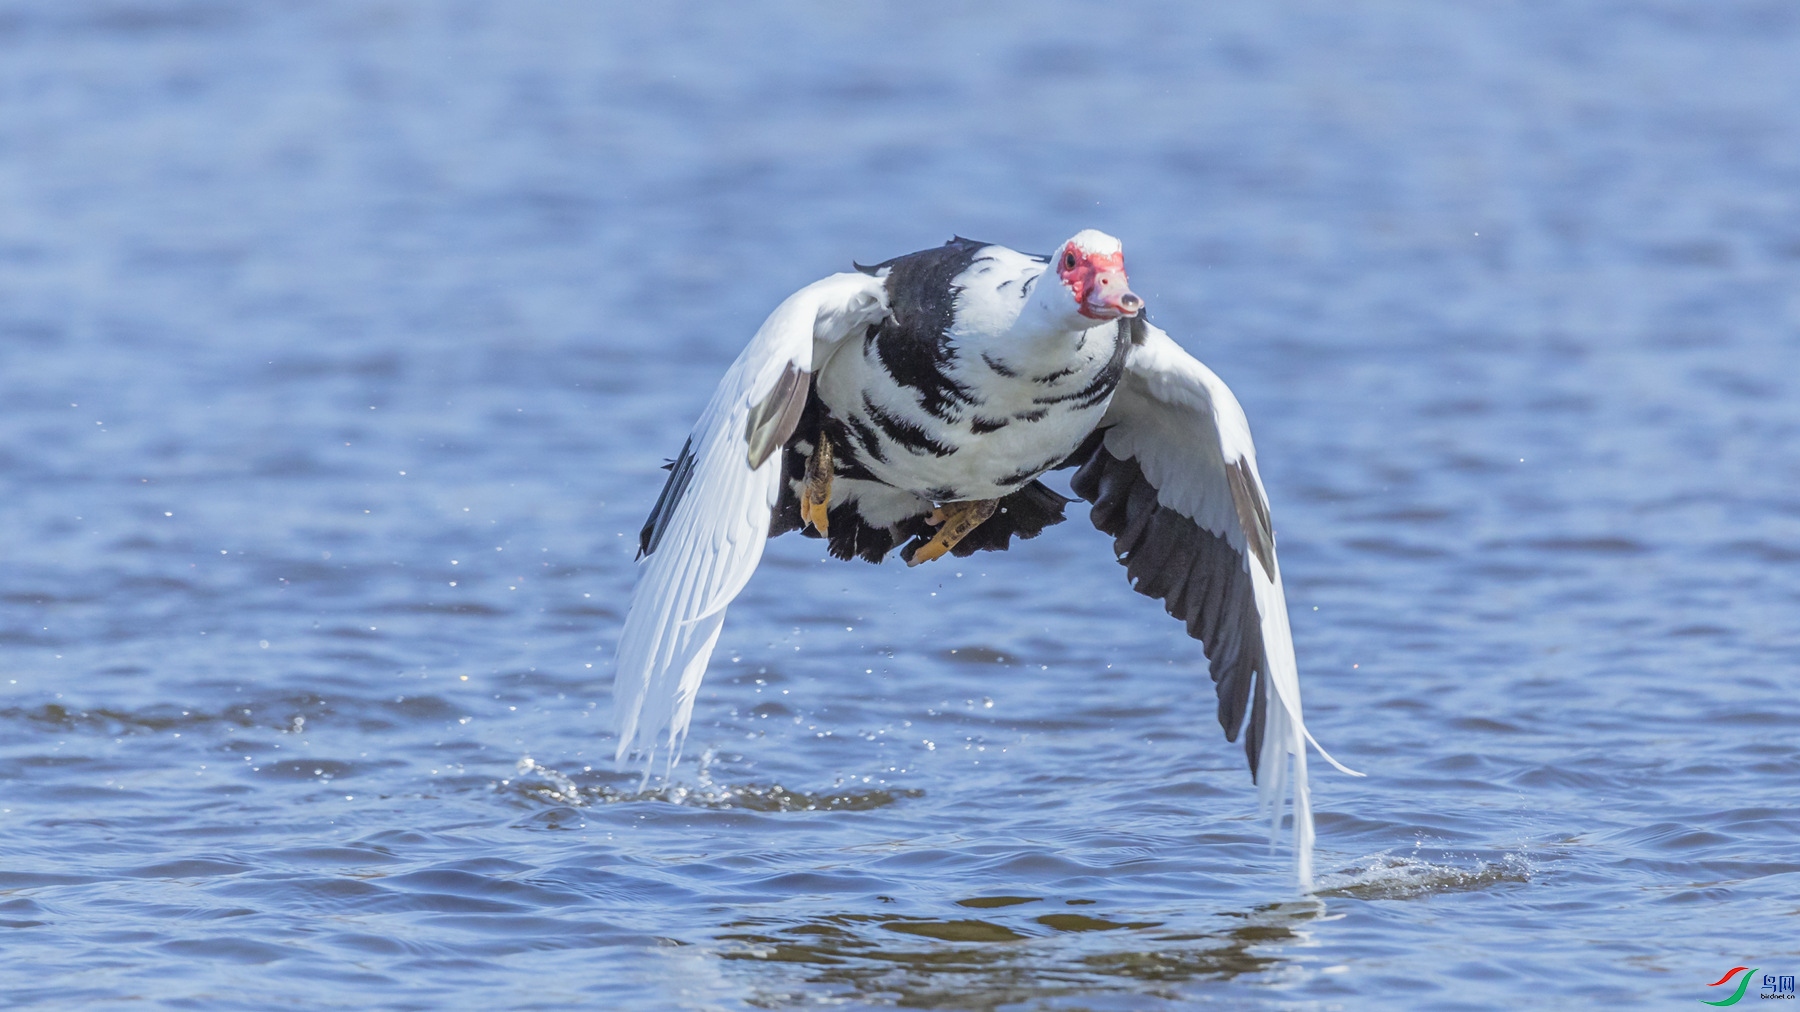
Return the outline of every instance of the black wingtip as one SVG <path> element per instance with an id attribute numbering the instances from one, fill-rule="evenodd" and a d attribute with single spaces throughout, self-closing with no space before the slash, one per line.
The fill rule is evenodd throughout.
<path id="1" fill-rule="evenodd" d="M 640 530 L 638 560 L 654 553 L 666 526 L 692 477 L 694 460 L 691 435 L 675 461 L 665 467 L 670 473 L 651 513 Z"/>

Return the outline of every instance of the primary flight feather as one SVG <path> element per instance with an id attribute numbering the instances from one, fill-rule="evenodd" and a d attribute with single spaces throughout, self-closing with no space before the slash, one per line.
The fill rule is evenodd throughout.
<path id="1" fill-rule="evenodd" d="M 1306 775 L 1307 733 L 1270 517 L 1244 413 L 1223 381 L 1147 321 L 1142 300 L 1130 291 L 1118 240 L 1086 229 L 1045 257 L 964 239 L 809 284 L 777 307 L 728 371 L 676 460 L 640 538 L 641 573 L 618 649 L 614 690 L 618 758 L 639 749 L 650 763 L 660 749 L 673 764 L 688 730 L 694 700 L 730 604 L 754 572 L 767 538 L 793 530 L 825 539 L 834 557 L 879 562 L 897 548 L 908 565 L 1007 546 L 1062 521 L 1066 499 L 1037 480 L 1048 470 L 1076 466 L 1071 489 L 1091 504 L 1094 525 L 1108 534 L 1135 590 L 1161 600 L 1202 644 L 1217 691 L 1219 720 L 1229 741 L 1243 734 L 1247 757 L 1274 832 L 1291 789 L 1297 875 L 1310 888 L 1313 829 Z"/>

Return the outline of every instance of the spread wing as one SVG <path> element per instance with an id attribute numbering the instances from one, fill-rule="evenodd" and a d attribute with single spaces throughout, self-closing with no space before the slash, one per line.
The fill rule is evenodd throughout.
<path id="1" fill-rule="evenodd" d="M 672 765 L 684 740 L 698 688 L 720 632 L 726 608 L 746 584 L 761 558 L 779 491 L 783 446 L 794 431 L 816 374 L 846 337 L 860 334 L 887 313 L 882 281 L 859 273 L 835 275 L 805 287 L 784 301 L 768 318 L 726 374 L 686 442 L 640 538 L 641 571 L 617 651 L 613 695 L 618 759 L 635 748 L 645 751 L 647 767 L 659 748 L 667 748 Z"/>
<path id="2" fill-rule="evenodd" d="M 1218 715 L 1228 741 L 1245 733 L 1245 747 L 1262 803 L 1278 831 L 1287 784 L 1292 783 L 1296 861 L 1303 888 L 1310 888 L 1313 831 L 1306 777 L 1306 743 L 1312 740 L 1303 723 L 1297 670 L 1267 502 L 1257 469 L 1248 423 L 1236 399 L 1220 379 L 1159 329 L 1139 319 L 1131 322 L 1132 345 L 1121 382 L 1072 482 L 1074 492 L 1092 503 L 1093 524 L 1115 538 L 1114 549 L 1136 591 L 1161 600 L 1203 645 L 1218 694 Z M 1319 748 L 1320 754 L 1339 769 L 1350 772 Z"/>

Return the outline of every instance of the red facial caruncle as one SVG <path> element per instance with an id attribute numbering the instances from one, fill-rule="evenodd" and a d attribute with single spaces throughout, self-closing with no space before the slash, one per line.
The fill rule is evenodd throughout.
<path id="1" fill-rule="evenodd" d="M 1083 316 L 1102 321 L 1135 316 L 1143 306 L 1142 300 L 1130 291 L 1124 267 L 1122 251 L 1100 253 L 1083 250 L 1072 241 L 1059 253 L 1057 263 L 1058 273 L 1073 295 Z"/>

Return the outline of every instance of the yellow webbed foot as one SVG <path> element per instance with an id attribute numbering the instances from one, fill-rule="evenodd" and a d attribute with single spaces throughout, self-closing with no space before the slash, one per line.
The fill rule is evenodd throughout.
<path id="1" fill-rule="evenodd" d="M 815 450 L 808 459 L 800 508 L 803 524 L 810 524 L 823 536 L 829 536 L 829 521 L 828 514 L 833 474 L 833 458 L 829 437 L 821 430 L 816 443 Z"/>
<path id="2" fill-rule="evenodd" d="M 940 558 L 951 550 L 997 510 L 999 499 L 956 502 L 935 508 L 925 518 L 926 523 L 940 528 L 933 538 L 914 552 L 908 563 L 909 567 Z"/>

